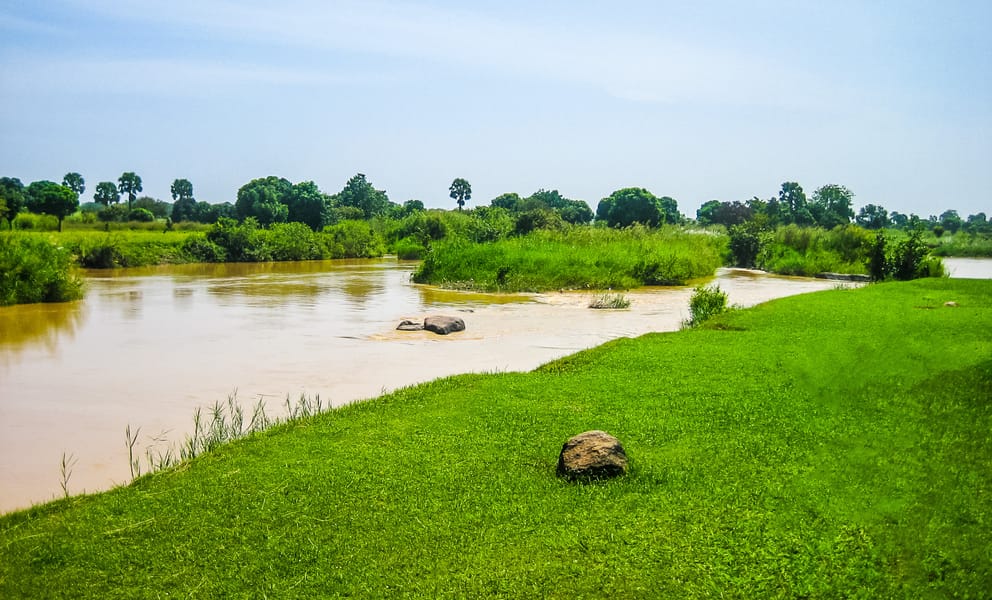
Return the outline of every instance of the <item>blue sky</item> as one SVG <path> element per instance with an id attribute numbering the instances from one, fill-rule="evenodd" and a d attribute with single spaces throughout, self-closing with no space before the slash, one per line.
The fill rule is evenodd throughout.
<path id="1" fill-rule="evenodd" d="M 428 206 L 453 207 L 446 190 L 454 177 L 467 177 L 475 191 L 469 206 L 484 204 L 501 193 L 554 189 L 592 205 L 617 188 L 635 186 L 673 197 L 690 217 L 702 202 L 773 196 L 783 181 L 797 180 L 808 192 L 832 182 L 854 190 L 856 208 L 869 203 L 924 216 L 952 208 L 966 216 L 992 207 L 992 2 L 918 1 L 590 2 L 319 1 L 123 0 L 0 0 L 0 175 L 59 181 L 68 170 L 84 174 L 89 201 L 97 183 L 133 170 L 142 176 L 146 194 L 166 200 L 174 178 L 189 178 L 199 201 L 233 201 L 241 184 L 268 175 L 315 181 L 324 192 L 336 192 L 358 171 L 397 202 L 418 198 Z"/>

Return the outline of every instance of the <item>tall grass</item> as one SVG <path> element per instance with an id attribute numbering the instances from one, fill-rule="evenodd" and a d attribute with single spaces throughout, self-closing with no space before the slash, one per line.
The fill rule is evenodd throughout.
<path id="1" fill-rule="evenodd" d="M 62 302 L 81 298 L 83 294 L 83 283 L 76 271 L 70 250 L 44 237 L 18 233 L 1 233 L 0 238 L 0 306 L 27 303 L 50 302 Z"/>
<path id="2" fill-rule="evenodd" d="M 863 274 L 867 272 L 866 262 L 873 237 L 871 233 L 855 225 L 839 226 L 831 230 L 813 227 L 803 227 L 788 225 L 763 235 L 756 263 L 759 269 L 786 275 L 811 276 L 825 272 Z"/>
<path id="3" fill-rule="evenodd" d="M 673 227 L 656 230 L 637 226 L 621 230 L 576 226 L 562 231 L 539 230 L 525 236 L 509 238 L 490 243 L 478 244 L 456 239 L 434 243 L 414 277 L 414 281 L 447 287 L 493 291 L 542 291 L 556 289 L 627 289 L 645 285 L 681 285 L 692 279 L 710 275 L 721 265 L 726 249 L 726 237 L 692 233 Z"/>
<path id="4" fill-rule="evenodd" d="M 935 238 L 932 254 L 939 256 L 968 257 L 992 257 L 992 234 L 974 234 L 959 232 L 952 235 L 945 235 L 940 238 Z"/>
<path id="5" fill-rule="evenodd" d="M 142 468 L 139 443 L 141 427 L 132 432 L 130 425 L 126 426 L 125 437 L 129 463 L 132 479 L 171 468 L 191 460 L 222 445 L 268 429 L 279 424 L 300 421 L 324 412 L 330 406 L 324 404 L 318 395 L 313 397 L 301 394 L 295 402 L 287 395 L 284 404 L 284 416 L 269 417 L 264 398 L 259 398 L 252 407 L 251 415 L 248 420 L 235 392 L 228 396 L 225 402 L 218 401 L 205 410 L 199 407 L 194 411 L 192 432 L 177 446 L 164 433 L 151 437 L 144 451 L 145 464 Z M 63 474 L 65 461 L 63 457 Z"/>

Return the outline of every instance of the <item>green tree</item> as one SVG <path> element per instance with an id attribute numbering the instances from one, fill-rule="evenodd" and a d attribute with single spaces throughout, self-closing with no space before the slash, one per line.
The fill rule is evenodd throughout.
<path id="1" fill-rule="evenodd" d="M 77 172 L 70 172 L 64 175 L 62 183 L 63 186 L 67 187 L 77 194 L 77 197 L 82 195 L 85 191 L 85 182 L 83 177 Z"/>
<path id="2" fill-rule="evenodd" d="M 264 227 L 276 222 L 287 222 L 289 215 L 288 203 L 293 187 L 292 183 L 286 179 L 274 176 L 255 179 L 246 184 L 239 189 L 235 206 L 238 219 L 243 220 L 252 217 L 256 219 Z"/>
<path id="3" fill-rule="evenodd" d="M 796 182 L 784 182 L 779 193 L 779 202 L 781 203 L 784 214 L 784 221 L 788 224 L 793 223 L 799 225 L 811 225 L 815 222 L 809 208 L 807 198 L 800 184 Z"/>
<path id="4" fill-rule="evenodd" d="M 715 223 L 714 217 L 717 210 L 720 206 L 721 202 L 717 200 L 710 200 L 701 205 L 696 214 L 696 220 L 698 224 L 704 226 L 711 225 Z"/>
<path id="5" fill-rule="evenodd" d="M 403 202 L 401 214 L 404 216 L 407 216 L 418 212 L 422 212 L 426 209 L 422 201 L 414 199 Z"/>
<path id="6" fill-rule="evenodd" d="M 121 194 L 127 194 L 128 200 L 128 210 L 132 209 L 132 204 L 136 197 L 137 193 L 142 192 L 142 181 L 140 177 L 133 172 L 124 172 L 118 180 L 118 188 Z"/>
<path id="7" fill-rule="evenodd" d="M 645 189 L 641 188 L 624 188 L 615 191 L 608 197 L 601 200 L 597 206 L 596 220 L 606 222 L 609 227 L 627 227 L 635 223 L 640 223 L 647 226 L 656 227 L 660 224 L 667 221 L 667 214 L 662 205 L 661 200 Z"/>
<path id="8" fill-rule="evenodd" d="M 75 212 L 79 205 L 78 195 L 68 187 L 49 181 L 37 181 L 32 183 L 27 187 L 25 192 L 28 208 L 31 212 L 47 214 L 54 216 L 58 219 L 58 231 L 61 232 L 63 219 Z"/>
<path id="9" fill-rule="evenodd" d="M 171 203 L 162 201 L 148 196 L 141 196 L 134 201 L 132 211 L 141 208 L 147 210 L 152 213 L 154 217 L 163 219 L 170 216 L 172 207 Z"/>
<path id="10" fill-rule="evenodd" d="M 173 204 L 171 217 L 174 222 L 189 221 L 193 221 L 197 203 L 194 197 L 193 187 L 190 181 L 186 179 L 175 179 L 170 188 L 171 196 L 173 200 Z"/>
<path id="11" fill-rule="evenodd" d="M 457 201 L 458 209 L 461 211 L 466 201 L 471 199 L 471 194 L 472 192 L 470 183 L 466 179 L 460 178 L 455 178 L 449 188 L 449 196 Z"/>
<path id="12" fill-rule="evenodd" d="M 493 207 L 506 209 L 512 213 L 520 211 L 521 197 L 516 193 L 504 193 L 490 201 L 490 205 Z"/>
<path id="13" fill-rule="evenodd" d="M 26 203 L 24 186 L 18 178 L 4 177 L 0 179 L 0 202 L 4 206 L 0 211 L 0 218 L 5 218 L 8 222 L 8 226 L 12 231 L 12 223 L 14 219 Z"/>
<path id="14" fill-rule="evenodd" d="M 856 223 L 860 226 L 866 229 L 876 230 L 886 228 L 889 224 L 889 217 L 885 208 L 872 204 L 868 204 L 860 209 L 856 218 Z"/>
<path id="15" fill-rule="evenodd" d="M 944 229 L 954 234 L 959 230 L 964 222 L 958 214 L 956 210 L 948 210 L 939 215 L 939 220 Z"/>
<path id="16" fill-rule="evenodd" d="M 288 220 L 305 224 L 315 231 L 321 230 L 330 223 L 332 218 L 330 201 L 328 197 L 322 193 L 314 182 L 308 181 L 293 185 L 288 198 Z"/>
<path id="17" fill-rule="evenodd" d="M 852 206 L 854 194 L 847 188 L 841 185 L 827 184 L 814 191 L 812 204 L 809 209 L 815 221 L 818 225 L 827 229 L 832 229 L 837 226 L 849 224 L 854 217 Z"/>
<path id="18" fill-rule="evenodd" d="M 115 183 L 105 181 L 97 184 L 93 199 L 105 207 L 111 204 L 116 204 L 120 199 L 120 193 Z"/>
<path id="19" fill-rule="evenodd" d="M 338 207 L 351 207 L 361 210 L 364 219 L 369 219 L 387 212 L 391 204 L 385 191 L 381 190 L 376 190 L 366 178 L 365 174 L 359 173 L 349 179 L 342 191 L 335 196 L 335 200 Z"/>

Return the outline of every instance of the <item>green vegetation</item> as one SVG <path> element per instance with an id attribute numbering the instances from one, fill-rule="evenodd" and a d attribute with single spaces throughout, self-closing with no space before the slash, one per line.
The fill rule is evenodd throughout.
<path id="1" fill-rule="evenodd" d="M 690 319 L 684 323 L 684 327 L 696 327 L 716 316 L 729 310 L 727 294 L 720 289 L 719 285 L 711 286 L 696 286 L 690 299 Z"/>
<path id="2" fill-rule="evenodd" d="M 0 306 L 16 304 L 44 302 L 61 302 L 82 298 L 82 282 L 75 269 L 70 251 L 46 239 L 28 235 L 4 233 L 0 235 Z"/>
<path id="3" fill-rule="evenodd" d="M 622 230 L 601 228 L 577 227 L 559 231 L 539 230 L 522 237 L 512 237 L 486 244 L 473 244 L 460 239 L 444 240 L 433 244 L 414 276 L 414 281 L 456 288 L 466 288 L 493 291 L 541 291 L 555 289 L 627 289 L 644 285 L 680 285 L 691 279 L 711 275 L 723 261 L 725 238 L 704 234 L 693 234 L 675 227 L 651 230 L 641 225 Z"/>
<path id="4" fill-rule="evenodd" d="M 813 597 L 915 598 L 984 597 L 992 584 L 992 542 L 988 536 L 992 463 L 988 434 L 992 424 L 992 281 L 929 279 L 793 297 L 715 317 L 699 328 L 612 342 L 524 374 L 468 375 L 439 380 L 257 433 L 108 493 L 65 499 L 0 518 L 0 597 L 347 597 Z M 558 451 L 569 436 L 593 428 L 619 436 L 631 459 L 631 472 L 618 480 L 588 485 L 566 483 L 554 476 Z"/>
<path id="5" fill-rule="evenodd" d="M 629 299 L 626 295 L 619 293 L 606 293 L 594 297 L 589 303 L 588 307 L 594 309 L 628 309 L 631 303 Z"/>
<path id="6" fill-rule="evenodd" d="M 762 235 L 759 250 L 755 259 L 759 269 L 786 275 L 811 276 L 824 272 L 833 272 L 865 274 L 867 253 L 873 236 L 868 231 L 853 225 L 838 226 L 830 230 L 813 227 L 802 227 L 795 225 L 787 225 Z"/>

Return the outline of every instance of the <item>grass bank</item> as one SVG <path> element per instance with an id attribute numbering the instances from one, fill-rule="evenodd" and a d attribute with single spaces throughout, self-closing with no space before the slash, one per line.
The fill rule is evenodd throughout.
<path id="1" fill-rule="evenodd" d="M 0 597 L 596 597 L 762 598 L 773 597 L 983 597 L 992 587 L 991 490 L 992 486 L 992 281 L 931 279 L 793 297 L 716 317 L 698 329 L 619 340 L 524 374 L 467 375 L 435 381 L 259 433 L 108 493 L 63 500 L 0 518 Z M 557 454 L 567 437 L 587 429 L 604 429 L 622 438 L 631 459 L 631 472 L 623 479 L 592 485 L 566 484 L 554 476 Z"/>
<path id="2" fill-rule="evenodd" d="M 561 231 L 538 230 L 525 236 L 507 238 L 488 243 L 474 243 L 459 239 L 438 241 L 432 246 L 414 276 L 414 281 L 447 287 L 491 291 L 543 291 L 557 289 L 626 289 L 647 285 L 683 284 L 692 279 L 711 275 L 722 263 L 726 248 L 726 237 L 688 232 L 680 228 L 670 227 L 654 230 L 636 226 L 622 230 L 587 227 L 576 227 Z"/>

